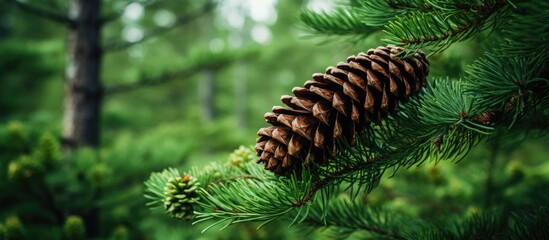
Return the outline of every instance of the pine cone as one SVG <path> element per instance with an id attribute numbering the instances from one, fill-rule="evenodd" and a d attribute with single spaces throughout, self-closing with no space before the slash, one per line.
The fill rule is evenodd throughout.
<path id="1" fill-rule="evenodd" d="M 165 185 L 164 192 L 165 197 L 163 201 L 165 210 L 169 213 L 175 218 L 188 218 L 192 216 L 193 212 L 193 204 L 197 202 L 199 199 L 197 192 L 198 187 L 199 183 L 195 177 L 186 175 L 179 177 L 173 177 L 169 178 Z"/>
<path id="2" fill-rule="evenodd" d="M 401 58 L 396 55 L 404 49 L 399 47 L 387 46 L 369 50 L 365 53 L 360 53 L 356 56 L 348 56 L 347 63 L 339 62 L 336 67 L 328 67 L 325 74 L 317 73 L 312 76 L 314 80 L 306 81 L 303 88 L 297 87 L 292 90 L 294 96 L 282 96 L 281 100 L 288 108 L 274 106 L 271 112 L 265 114 L 265 120 L 273 126 L 260 129 L 255 147 L 259 158 L 258 163 L 266 163 L 265 169 L 273 171 L 276 175 L 287 175 L 294 171 L 301 171 L 302 162 L 307 166 L 313 161 L 321 165 L 325 165 L 330 157 L 335 156 L 336 152 L 336 139 L 342 138 L 354 146 L 357 133 L 361 133 L 371 122 L 378 123 L 390 113 L 394 113 L 399 100 L 404 101 L 417 92 L 426 85 L 426 77 L 428 73 L 428 61 L 421 51 L 408 58 Z"/>

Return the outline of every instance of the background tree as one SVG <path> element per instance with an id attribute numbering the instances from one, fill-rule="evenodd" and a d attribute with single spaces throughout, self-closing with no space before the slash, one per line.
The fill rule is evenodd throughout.
<path id="1" fill-rule="evenodd" d="M 63 131 L 63 136 L 66 147 L 70 148 L 81 145 L 98 147 L 100 143 L 100 119 L 102 102 L 104 95 L 133 89 L 146 85 L 155 85 L 175 78 L 179 76 L 188 75 L 195 71 L 197 67 L 191 66 L 175 71 L 162 73 L 160 75 L 137 80 L 130 84 L 120 84 L 105 87 L 101 78 L 101 67 L 104 54 L 125 49 L 165 33 L 175 28 L 186 24 L 212 11 L 214 2 L 205 2 L 200 6 L 193 4 L 188 4 L 189 12 L 181 12 L 177 18 L 167 26 L 161 26 L 143 31 L 142 35 L 130 40 L 114 41 L 102 44 L 102 33 L 104 28 L 113 21 L 118 19 L 123 12 L 114 5 L 119 4 L 130 6 L 134 1 L 108 3 L 104 6 L 103 1 L 70 1 L 65 5 L 54 1 L 42 5 L 24 2 L 5 0 L 23 11 L 66 26 L 68 31 L 67 44 L 67 57 L 65 73 L 66 85 Z M 66 14 L 53 9 L 67 7 Z M 219 65 L 219 61 L 210 59 L 209 65 Z M 105 11 L 107 7 L 112 8 L 111 12 Z M 146 4 L 155 4 L 153 1 Z"/>
<path id="2" fill-rule="evenodd" d="M 293 234 L 282 230 L 272 235 L 275 224 L 256 232 L 253 225 L 243 225 L 228 233 L 211 232 L 200 236 L 200 230 L 174 223 L 161 214 L 151 214 L 144 206 L 142 182 L 152 172 L 170 166 L 206 165 L 210 161 L 225 159 L 235 146 L 248 143 L 262 122 L 247 120 L 247 127 L 239 127 L 238 119 L 251 118 L 263 114 L 264 106 L 275 104 L 278 96 L 297 82 L 297 76 L 304 75 L 324 65 L 325 59 L 342 58 L 345 54 L 329 46 L 319 46 L 300 40 L 299 31 L 295 31 L 297 9 L 305 6 L 307 1 L 221 1 L 215 9 L 180 28 L 163 32 L 161 37 L 148 38 L 144 41 L 136 41 L 150 29 L 166 29 L 188 10 L 201 9 L 201 2 L 169 1 L 102 1 L 102 14 L 109 22 L 101 28 L 101 41 L 103 48 L 119 41 L 127 48 L 105 52 L 102 56 L 101 79 L 103 87 L 101 114 L 101 145 L 96 148 L 80 147 L 62 154 L 56 140 L 62 139 L 62 130 L 67 38 L 67 27 L 21 10 L 16 3 L 0 0 L 1 30 L 0 87 L 2 103 L 0 113 L 0 226 L 11 226 L 15 215 L 19 219 L 18 223 L 27 238 L 59 239 L 63 236 L 83 236 L 90 238 L 143 239 L 222 238 L 255 239 L 267 236 L 277 240 Z M 216 114 L 211 122 L 202 121 L 200 99 L 197 91 L 203 67 L 213 71 L 215 96 L 212 100 Z M 67 13 L 68 2 L 24 1 L 27 5 L 49 12 Z M 246 68 L 246 98 L 236 99 L 236 85 L 240 83 L 242 69 L 234 68 L 233 59 L 238 59 Z M 246 18 L 245 24 L 234 26 L 227 13 Z M 247 113 L 238 117 L 232 109 L 238 100 Z M 303 62 L 320 49 L 323 55 L 305 66 Z M 258 9 L 264 9 L 271 19 L 267 21 L 257 16 Z M 249 39 L 245 43 L 232 35 L 237 26 L 241 38 Z M 254 29 L 260 29 L 259 33 L 266 33 L 259 42 Z M 89 216 L 100 212 L 97 223 Z M 272 57 L 286 60 L 272 63 Z M 265 72 L 278 72 L 272 76 Z M 236 9 L 227 5 L 239 5 Z"/>
<path id="3" fill-rule="evenodd" d="M 527 164 L 546 164 L 545 160 L 526 159 L 508 173 L 501 168 L 513 168 L 508 159 L 500 160 L 506 151 L 513 151 L 519 143 L 533 137 L 547 143 L 548 95 L 547 64 L 548 36 L 532 32 L 547 33 L 547 3 L 543 1 L 526 1 L 512 2 L 495 0 L 477 1 L 354 1 L 325 12 L 304 11 L 301 19 L 314 32 L 331 35 L 342 35 L 351 40 L 362 39 L 382 29 L 384 41 L 404 48 L 380 48 L 347 58 L 348 64 L 342 63 L 326 70 L 326 74 L 317 74 L 301 89 L 294 90 L 295 97 L 282 97 L 287 109 L 275 108 L 264 117 L 273 127 L 260 129 L 255 149 L 266 168 L 286 177 L 277 177 L 265 170 L 251 158 L 238 164 L 213 163 L 207 169 L 195 168 L 183 173 L 171 169 L 152 174 L 146 185 L 150 204 L 173 214 L 186 210 L 177 217 L 194 219 L 194 223 L 214 220 L 206 229 L 219 225 L 223 229 L 234 223 L 259 221 L 261 226 L 281 217 L 293 225 L 305 225 L 314 229 L 327 228 L 334 230 L 332 237 L 348 237 L 357 232 L 363 237 L 397 239 L 546 239 L 549 233 L 541 226 L 549 222 L 546 203 L 548 195 L 540 192 L 547 187 L 548 179 L 534 172 L 524 175 Z M 489 148 L 483 177 L 470 176 L 479 173 L 479 164 L 471 164 L 467 176 L 441 175 L 439 165 L 432 166 L 426 174 L 411 174 L 412 183 L 420 182 L 422 176 L 431 184 L 441 184 L 449 192 L 443 192 L 438 202 L 418 203 L 437 207 L 433 209 L 413 207 L 418 211 L 405 213 L 376 208 L 374 189 L 379 186 L 385 172 L 402 175 L 396 170 L 443 160 L 460 161 L 483 140 Z M 419 50 L 426 51 L 433 70 L 437 68 L 437 54 L 466 39 L 478 44 L 482 54 L 456 79 L 430 77 L 421 91 L 428 64 Z M 434 223 L 433 217 L 442 214 L 473 215 L 466 220 L 443 219 L 441 224 Z M 463 197 L 458 193 L 464 182 L 468 182 L 475 193 Z M 405 100 L 414 91 L 421 92 L 398 106 L 398 113 L 387 116 L 396 105 L 395 99 Z M 415 191 L 417 198 L 425 200 L 429 192 Z M 461 199 L 461 204 L 453 205 L 452 195 Z M 417 220 L 414 215 L 428 216 L 427 221 Z M 181 187 L 169 187 L 179 181 Z M 372 203 L 373 208 L 363 204 Z M 495 205 L 503 210 L 494 210 Z"/>
<path id="4" fill-rule="evenodd" d="M 192 66 L 174 71 L 162 73 L 158 76 L 149 77 L 135 81 L 131 84 L 120 84 L 104 87 L 101 68 L 104 54 L 125 49 L 167 32 L 176 27 L 183 25 L 200 17 L 212 11 L 214 5 L 213 2 L 206 2 L 199 6 L 188 5 L 189 12 L 182 13 L 168 26 L 155 27 L 149 30 L 144 30 L 144 34 L 140 37 L 130 41 L 118 40 L 102 44 L 101 30 L 110 22 L 118 19 L 123 12 L 114 8 L 107 14 L 102 14 L 104 8 L 102 0 L 86 1 L 67 1 L 66 7 L 55 1 L 41 5 L 16 1 L 6 1 L 23 11 L 63 25 L 67 27 L 67 55 L 65 71 L 65 85 L 63 123 L 63 140 L 65 148 L 70 149 L 80 146 L 98 147 L 100 143 L 100 132 L 101 107 L 103 103 L 104 94 L 110 94 L 168 81 L 180 76 L 192 74 L 198 67 Z M 91 210 L 85 217 L 85 221 L 89 226 L 89 234 L 96 235 L 99 222 L 99 207 Z M 211 58 L 208 64 L 219 65 L 219 61 Z M 53 9 L 67 7 L 64 13 Z M 123 4 L 131 5 L 134 1 L 130 1 Z M 100 191 L 96 191 L 95 195 L 101 195 Z"/>

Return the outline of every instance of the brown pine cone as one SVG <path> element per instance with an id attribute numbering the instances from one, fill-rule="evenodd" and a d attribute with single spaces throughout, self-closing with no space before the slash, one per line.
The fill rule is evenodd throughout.
<path id="1" fill-rule="evenodd" d="M 294 96 L 282 96 L 281 100 L 288 108 L 277 106 L 273 107 L 272 112 L 266 113 L 264 119 L 273 126 L 259 129 L 257 143 L 255 147 L 259 158 L 258 163 L 266 163 L 265 169 L 273 171 L 276 175 L 288 175 L 294 171 L 301 171 L 302 162 L 306 167 L 313 161 L 321 165 L 325 165 L 330 157 L 335 156 L 336 152 L 336 140 L 342 138 L 354 146 L 356 139 L 356 134 L 362 133 L 371 122 L 378 123 L 390 113 L 394 113 L 399 100 L 404 101 L 425 86 L 429 63 L 425 55 L 421 51 L 408 58 L 400 58 L 397 54 L 404 50 L 400 47 L 388 46 L 369 50 L 365 53 L 360 53 L 356 56 L 348 56 L 347 63 L 339 62 L 336 67 L 328 67 L 325 74 L 317 73 L 312 76 L 314 80 L 306 81 L 303 88 L 297 87 L 292 90 Z"/>

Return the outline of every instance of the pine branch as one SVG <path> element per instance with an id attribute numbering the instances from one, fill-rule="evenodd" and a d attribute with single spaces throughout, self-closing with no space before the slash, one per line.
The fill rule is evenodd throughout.
<path id="1" fill-rule="evenodd" d="M 502 57 L 489 54 L 474 62 L 467 71 L 469 75 L 467 78 L 467 93 L 476 98 L 480 107 L 511 115 L 511 121 L 506 122 L 511 126 L 525 115 L 528 109 L 532 109 L 537 105 L 533 100 L 540 98 L 546 98 L 543 93 L 549 88 L 549 80 L 539 77 L 545 65 L 539 59 L 547 57 L 542 52 L 540 56 L 532 55 L 524 57 Z"/>
<path id="2" fill-rule="evenodd" d="M 28 3 L 26 3 L 16 0 L 4 0 L 5 2 L 13 4 L 17 7 L 22 11 L 45 19 L 50 21 L 67 25 L 74 25 L 75 21 L 71 19 L 66 15 L 55 12 L 50 11 L 42 8 L 36 7 Z"/>
<path id="3" fill-rule="evenodd" d="M 168 27 L 156 27 L 150 30 L 144 34 L 142 38 L 136 41 L 132 42 L 123 41 L 106 43 L 103 47 L 104 52 L 113 52 L 126 49 L 130 47 L 144 42 L 148 40 L 158 36 L 169 32 L 174 29 L 189 23 L 209 13 L 214 9 L 215 5 L 213 2 L 205 3 L 201 9 L 178 17 L 172 25 Z M 101 21 L 108 21 L 114 15 L 107 15 L 107 17 Z"/>
<path id="4" fill-rule="evenodd" d="M 244 165 L 244 172 L 248 172 L 255 176 L 262 178 L 261 180 L 251 179 L 237 179 L 231 182 L 226 182 L 222 185 L 215 185 L 209 191 L 202 190 L 200 193 L 202 197 L 199 203 L 202 209 L 201 211 L 195 211 L 196 219 L 195 224 L 201 222 L 213 219 L 219 220 L 204 229 L 204 231 L 220 223 L 226 222 L 225 227 L 233 223 L 252 221 L 259 221 L 265 224 L 292 212 L 296 209 L 291 205 L 298 197 L 306 193 L 306 189 L 310 188 L 309 181 L 300 182 L 297 178 L 287 179 L 278 179 L 271 174 L 266 172 L 259 166 L 252 162 L 249 164 Z M 304 173 L 303 178 L 311 178 Z M 300 210 L 297 214 L 296 218 L 299 216 Z"/>
<path id="5" fill-rule="evenodd" d="M 371 234 L 373 239 L 405 239 L 398 233 L 405 230 L 407 227 L 411 229 L 421 227 L 421 225 L 415 221 L 381 210 L 371 208 L 360 202 L 347 200 L 344 198 L 339 198 L 335 199 L 331 199 L 327 206 L 326 214 L 322 208 L 318 205 L 314 205 L 311 209 L 309 214 L 303 219 L 303 225 L 314 229 L 312 230 L 325 229 L 333 230 L 334 234 L 330 234 L 330 238 L 339 239 L 347 235 L 341 235 L 342 232 L 364 231 Z"/>
<path id="6" fill-rule="evenodd" d="M 166 83 L 185 77 L 186 78 L 191 76 L 199 72 L 204 69 L 220 69 L 228 66 L 237 60 L 242 60 L 253 56 L 253 51 L 237 53 L 221 53 L 219 54 L 203 53 L 196 57 L 190 57 L 192 60 L 185 66 L 177 70 L 163 73 L 159 75 L 150 77 L 144 77 L 128 83 L 113 84 L 105 87 L 104 92 L 105 95 L 110 95 L 127 92 L 153 86 L 157 86 Z"/>
<path id="7" fill-rule="evenodd" d="M 328 165 L 315 167 L 321 179 L 332 180 L 331 184 L 337 185 L 347 181 L 357 188 L 351 190 L 356 194 L 361 191 L 368 192 L 375 188 L 385 170 L 393 168 L 395 172 L 401 167 L 405 168 L 421 164 L 425 161 L 450 160 L 459 160 L 465 156 L 467 152 L 483 138 L 493 131 L 491 125 L 493 120 L 485 117 L 483 122 L 479 119 L 486 114 L 472 102 L 471 98 L 462 94 L 462 82 L 440 80 L 431 83 L 420 96 L 412 98 L 410 102 L 400 105 L 401 111 L 390 119 L 377 126 L 372 126 L 357 139 L 354 147 L 344 141 L 339 142 L 341 150 L 337 155 Z"/>
<path id="8" fill-rule="evenodd" d="M 503 20 L 499 16 L 507 13 L 509 8 L 509 2 L 505 0 L 500 0 L 494 1 L 490 0 L 479 4 L 474 4 L 470 5 L 441 2 L 433 7 L 439 11 L 427 12 L 421 12 L 415 11 L 404 17 L 400 17 L 386 25 L 384 32 L 388 35 L 386 42 L 400 46 L 404 46 L 415 51 L 430 46 L 434 47 L 435 52 L 441 51 L 445 49 L 455 42 L 466 40 L 482 30 L 498 25 Z"/>
<path id="9" fill-rule="evenodd" d="M 398 17 L 403 17 L 412 13 L 413 12 L 430 12 L 434 9 L 432 4 L 428 4 L 425 0 L 410 0 L 406 1 L 400 0 L 361 0 L 359 2 L 362 7 L 362 12 L 363 20 L 367 25 L 383 27 L 384 26 L 391 21 L 396 19 Z"/>
<path id="10" fill-rule="evenodd" d="M 545 227 L 549 225 L 549 207 L 545 206 L 538 209 L 531 211 L 526 211 L 514 213 L 512 215 L 515 220 L 511 230 L 509 234 L 504 239 L 549 239 L 549 228 Z"/>
<path id="11" fill-rule="evenodd" d="M 53 214 L 55 218 L 55 220 L 58 224 L 62 224 L 64 221 L 64 216 L 65 214 L 62 209 L 57 206 L 55 202 L 54 196 L 49 187 L 42 181 L 36 181 L 36 183 L 33 183 L 25 181 L 23 184 L 24 188 L 26 188 L 28 193 L 33 196 L 31 197 L 39 202 L 38 203 Z M 34 186 L 37 188 L 38 192 L 36 192 Z"/>
<path id="12" fill-rule="evenodd" d="M 307 195 L 306 195 L 300 200 L 293 203 L 292 204 L 293 207 L 300 207 L 305 205 L 310 201 L 313 199 L 317 192 L 319 190 L 324 186 L 328 184 L 331 180 L 332 179 L 324 179 L 320 181 L 313 184 Z"/>
<path id="13" fill-rule="evenodd" d="M 300 14 L 300 19 L 312 33 L 328 35 L 343 35 L 364 37 L 380 29 L 366 25 L 362 20 L 363 16 L 360 10 L 352 7 L 346 8 L 341 7 L 329 12 L 326 11 L 316 12 L 308 10 L 303 10 Z"/>
<path id="14" fill-rule="evenodd" d="M 453 220 L 444 219 L 438 224 L 432 224 L 426 228 L 420 229 L 412 229 L 402 232 L 406 239 L 501 239 L 508 235 L 509 225 L 510 220 L 509 216 L 505 211 L 495 210 L 490 210 L 478 214 L 474 214 L 471 218 L 451 221 Z"/>
<path id="15" fill-rule="evenodd" d="M 545 57 L 540 59 L 540 61 L 547 61 L 549 49 L 549 23 L 549 14 L 547 14 L 547 9 L 549 9 L 549 1 L 525 1 L 517 4 L 517 10 L 511 15 L 507 25 L 503 30 L 505 42 L 496 54 L 498 53 L 513 54 L 519 56 L 526 56 L 531 54 L 542 55 Z"/>
<path id="16" fill-rule="evenodd" d="M 501 237 L 508 233 L 509 218 L 505 213 L 487 212 L 456 224 L 435 225 L 419 229 L 406 229 L 399 225 L 399 220 L 389 224 L 385 216 L 379 217 L 363 206 L 351 203 L 337 205 L 333 203 L 339 193 L 346 192 L 354 200 L 375 188 L 386 170 L 393 169 L 393 174 L 401 167 L 406 168 L 429 161 L 449 160 L 458 162 L 477 144 L 494 133 L 497 127 L 506 126 L 511 118 L 511 126 L 542 120 L 540 126 L 546 126 L 549 89 L 549 81 L 542 72 L 547 69 L 547 52 L 549 45 L 544 37 L 539 41 L 533 33 L 523 41 L 518 40 L 521 35 L 509 33 L 509 44 L 502 46 L 500 54 L 488 54 L 472 65 L 465 80 L 457 81 L 443 79 L 431 81 L 419 96 L 413 97 L 405 104 L 400 104 L 398 113 L 375 125 L 365 126 L 366 130 L 351 144 L 343 139 L 338 139 L 338 150 L 325 166 L 302 166 L 301 176 L 294 172 L 287 178 L 277 178 L 254 163 L 249 163 L 236 169 L 232 167 L 215 167 L 213 171 L 198 171 L 195 175 L 209 187 L 200 189 L 195 223 L 210 220 L 218 220 L 205 229 L 224 222 L 226 226 L 234 223 L 260 220 L 264 224 L 282 217 L 289 217 L 292 225 L 296 223 L 307 223 L 316 227 L 331 226 L 348 231 L 363 230 L 379 237 L 398 239 L 452 239 Z M 346 35 L 363 37 L 385 21 L 393 19 L 386 28 L 390 42 L 409 47 L 413 50 L 430 46 L 439 51 L 458 41 L 464 40 L 489 27 L 503 26 L 500 23 L 510 23 L 510 27 L 504 30 L 526 28 L 521 34 L 534 30 L 548 28 L 535 22 L 535 17 L 546 20 L 546 3 L 518 4 L 519 10 L 510 14 L 512 3 L 502 0 L 484 0 L 471 2 L 441 1 L 423 1 L 419 0 L 397 1 L 374 1 L 362 4 L 378 15 L 378 20 L 363 19 L 365 13 L 357 8 L 339 8 L 333 12 L 314 13 L 309 11 L 303 12 L 302 19 L 314 32 L 331 35 Z M 524 235 L 533 229 L 517 227 L 515 231 Z M 379 6 L 389 6 L 391 10 L 381 11 Z M 509 15 L 511 20 L 497 18 Z M 527 52 L 532 54 L 524 57 L 519 54 Z M 541 44 L 540 51 L 536 51 L 536 44 Z M 518 46 L 517 42 L 528 46 Z"/>
<path id="17" fill-rule="evenodd" d="M 338 149 L 342 149 L 332 161 L 326 166 L 315 166 L 312 171 L 320 178 L 311 185 L 307 195 L 292 204 L 295 207 L 303 206 L 314 198 L 315 194 L 321 189 L 327 186 L 336 186 L 345 182 L 350 183 L 352 195 L 357 195 L 360 191 L 369 192 L 376 187 L 385 170 L 390 168 L 407 167 L 420 164 L 428 159 L 435 160 L 439 159 L 456 160 L 460 159 L 487 134 L 493 130 L 490 126 L 494 121 L 489 117 L 491 113 L 481 112 L 471 103 L 471 98 L 462 94 L 461 82 L 443 81 L 436 81 L 416 100 L 402 106 L 401 112 L 381 125 L 371 127 L 356 140 L 356 144 L 352 146 L 344 140 L 340 140 Z M 438 139 L 438 143 L 433 142 Z"/>
<path id="18" fill-rule="evenodd" d="M 132 2 L 133 4 L 133 1 L 129 1 L 125 3 L 121 8 L 112 10 L 109 12 L 103 15 L 100 20 L 101 24 L 105 24 L 115 20 L 119 18 L 123 13 L 127 6 L 128 7 Z"/>

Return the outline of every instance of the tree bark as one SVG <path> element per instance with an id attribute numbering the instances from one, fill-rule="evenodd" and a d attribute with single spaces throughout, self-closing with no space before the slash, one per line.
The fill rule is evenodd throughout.
<path id="1" fill-rule="evenodd" d="M 100 19 L 101 0 L 72 0 L 69 4 L 69 18 L 73 20 L 73 24 L 70 25 L 68 30 L 67 53 L 65 95 L 63 134 L 66 148 L 72 149 L 78 146 L 84 146 L 98 147 L 100 143 L 100 113 L 102 97 L 102 87 L 100 79 L 100 73 L 102 52 L 100 45 L 100 32 L 101 24 Z"/>
<path id="2" fill-rule="evenodd" d="M 100 146 L 100 115 L 103 92 L 100 78 L 102 51 L 100 43 L 101 17 L 100 13 L 101 5 L 101 0 L 70 0 L 68 16 L 71 21 L 68 31 L 65 94 L 63 129 L 64 147 L 69 151 L 80 146 L 88 146 L 96 148 Z M 100 208 L 94 204 L 83 216 L 88 237 L 97 237 L 99 233 Z M 95 194 L 95 199 L 99 198 L 101 194 L 99 188 Z"/>

